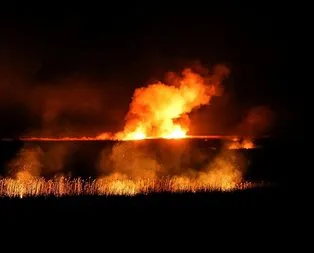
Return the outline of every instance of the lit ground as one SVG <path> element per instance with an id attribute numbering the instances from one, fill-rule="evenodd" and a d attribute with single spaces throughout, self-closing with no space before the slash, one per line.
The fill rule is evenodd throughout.
<path id="1" fill-rule="evenodd" d="M 47 180 L 40 178 L 33 178 L 25 180 L 19 180 L 8 178 L 0 179 L 0 196 L 11 197 L 17 197 L 21 198 L 29 196 L 53 196 L 60 197 L 64 196 L 97 195 L 113 196 L 118 195 L 132 196 L 140 194 L 147 194 L 167 192 L 172 193 L 183 193 L 211 192 L 215 191 L 228 192 L 238 190 L 242 190 L 264 186 L 260 183 L 240 182 L 219 181 L 215 182 L 205 182 L 202 180 L 185 178 L 183 177 L 176 177 L 161 179 L 143 179 L 139 180 L 106 178 L 94 180 L 84 180 L 79 178 L 75 179 L 69 179 L 62 177 L 57 179 Z"/>

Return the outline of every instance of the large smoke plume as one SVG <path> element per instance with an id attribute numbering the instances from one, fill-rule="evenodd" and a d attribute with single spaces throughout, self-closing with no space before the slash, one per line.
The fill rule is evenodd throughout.
<path id="1" fill-rule="evenodd" d="M 100 174 L 106 179 L 130 179 L 135 180 L 147 179 L 156 180 L 166 178 L 175 178 L 177 183 L 177 187 L 183 187 L 182 189 L 194 184 L 200 185 L 208 185 L 214 188 L 224 188 L 233 187 L 242 181 L 247 165 L 245 157 L 235 150 L 230 150 L 223 146 L 221 150 L 212 152 L 200 149 L 195 146 L 192 150 L 186 142 L 181 142 L 168 143 L 162 147 L 157 147 L 153 148 L 145 143 L 137 142 L 122 142 L 115 145 L 112 150 L 106 149 L 101 153 L 99 162 Z M 193 164 L 197 167 L 185 167 L 189 164 Z"/>
<path id="2" fill-rule="evenodd" d="M 165 137 L 172 136 L 172 134 L 181 131 L 185 134 L 189 128 L 189 113 L 203 105 L 208 104 L 213 96 L 219 96 L 222 92 L 221 82 L 229 73 L 229 69 L 222 65 L 219 65 L 214 68 L 213 73 L 204 75 L 199 74 L 189 69 L 183 70 L 181 76 L 174 73 L 168 73 L 168 80 L 169 84 L 158 82 L 135 90 L 129 111 L 126 117 L 126 124 L 123 131 L 117 134 L 117 139 L 123 139 L 136 138 L 140 133 L 140 136 Z"/>

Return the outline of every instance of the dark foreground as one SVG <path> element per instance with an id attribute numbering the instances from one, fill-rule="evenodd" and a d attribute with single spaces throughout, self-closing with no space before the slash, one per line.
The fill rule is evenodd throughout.
<path id="1" fill-rule="evenodd" d="M 115 238 L 148 238 L 159 243 L 164 243 L 167 238 L 173 243 L 173 237 L 185 235 L 190 242 L 195 236 L 197 245 L 200 239 L 199 234 L 206 238 L 211 233 L 224 239 L 231 237 L 243 237 L 245 241 L 248 235 L 265 241 L 266 237 L 278 238 L 286 233 L 290 234 L 292 224 L 302 216 L 293 214 L 294 210 L 304 210 L 302 206 L 295 201 L 287 187 L 272 186 L 265 188 L 260 188 L 231 192 L 224 192 L 172 194 L 170 193 L 143 195 L 138 195 L 133 197 L 121 196 L 102 197 L 96 196 L 33 198 L 14 199 L 0 198 L 0 210 L 1 224 L 15 231 L 39 231 L 45 237 L 45 231 L 49 231 L 55 236 L 63 236 L 67 238 L 70 234 L 78 234 L 86 240 L 87 236 L 93 238 L 96 234 L 101 237 L 108 235 Z M 6 231 L 2 225 L 2 231 Z"/>

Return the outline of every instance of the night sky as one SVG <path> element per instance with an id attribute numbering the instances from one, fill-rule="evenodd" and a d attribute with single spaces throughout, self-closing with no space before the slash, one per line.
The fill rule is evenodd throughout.
<path id="1" fill-rule="evenodd" d="M 232 72 L 225 83 L 225 96 L 213 99 L 212 104 L 192 114 L 192 132 L 200 134 L 225 133 L 241 122 L 249 110 L 257 106 L 265 106 L 275 114 L 272 126 L 272 134 L 296 135 L 302 131 L 300 120 L 302 105 L 301 93 L 289 79 L 290 27 L 288 11 L 284 11 L 285 6 L 263 5 L 247 6 L 225 1 L 207 1 L 178 2 L 163 4 L 157 2 L 109 3 L 105 0 L 100 4 L 59 4 L 44 2 L 33 4 L 6 4 L 0 8 L 0 113 L 1 120 L 0 137 L 15 137 L 25 133 L 51 134 L 93 135 L 103 131 L 114 131 L 121 130 L 134 89 L 155 80 L 162 80 L 167 71 L 178 71 L 193 64 L 197 61 L 209 68 L 220 63 L 227 65 Z"/>

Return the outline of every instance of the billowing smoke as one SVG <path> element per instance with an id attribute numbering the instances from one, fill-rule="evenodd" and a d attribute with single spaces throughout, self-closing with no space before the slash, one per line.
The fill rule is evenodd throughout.
<path id="1" fill-rule="evenodd" d="M 236 152 L 223 149 L 219 155 L 209 164 L 207 169 L 207 173 L 202 173 L 200 178 L 206 182 L 208 182 L 216 187 L 231 187 L 239 183 L 243 180 L 243 175 L 245 172 L 247 165 L 243 156 Z"/>
<path id="2" fill-rule="evenodd" d="M 27 83 L 13 79 L 2 80 L 0 76 L 0 116 L 6 119 L 2 125 L 0 136 L 5 137 L 18 136 L 23 137 L 27 136 L 38 137 L 70 137 L 95 136 L 102 132 L 104 128 L 111 130 L 117 128 L 118 120 L 119 113 L 116 109 L 122 106 L 115 103 L 116 107 L 112 106 L 114 103 L 108 93 L 114 94 L 115 91 L 104 90 L 99 84 L 83 77 L 77 77 L 69 78 L 47 82 L 28 81 Z M 112 111 L 107 109 L 112 107 Z"/>
<path id="3" fill-rule="evenodd" d="M 29 180 L 40 175 L 42 167 L 42 163 L 41 161 L 44 154 L 44 153 L 40 147 L 31 145 L 25 145 L 19 152 L 15 158 L 8 164 L 9 172 L 12 176 L 19 180 Z"/>
<path id="4" fill-rule="evenodd" d="M 42 159 L 43 169 L 44 167 L 44 173 L 48 175 L 62 175 L 64 172 L 64 168 L 65 170 L 66 163 L 69 157 L 75 149 L 75 147 L 73 143 L 65 142 L 61 142 L 59 143 L 53 143 L 49 144 L 49 146 Z"/>
<path id="5" fill-rule="evenodd" d="M 186 189 L 191 186 L 195 189 L 200 189 L 204 186 L 209 186 L 213 188 L 232 188 L 242 181 L 244 172 L 246 167 L 242 157 L 232 148 L 224 147 L 216 154 L 196 148 L 191 149 L 180 140 L 176 143 L 169 141 L 169 147 L 164 148 L 152 147 L 143 142 L 120 142 L 102 151 L 98 162 L 98 168 L 104 178 L 139 181 L 143 179 L 154 180 L 165 178 L 173 178 L 171 189 Z M 135 90 L 126 119 L 124 130 L 113 135 L 117 140 L 142 139 L 151 137 L 164 138 L 185 138 L 189 130 L 190 119 L 188 114 L 204 105 L 208 105 L 213 97 L 222 95 L 223 90 L 221 84 L 224 78 L 229 74 L 229 70 L 224 66 L 220 65 L 215 67 L 211 73 L 203 68 L 182 70 L 181 76 L 171 72 L 166 77 L 167 83 L 158 82 Z M 26 101 L 29 109 L 34 113 L 41 115 L 41 131 L 33 135 L 48 136 L 73 136 L 73 129 L 66 119 L 69 115 L 75 114 L 95 118 L 102 112 L 102 96 L 97 89 L 88 88 L 84 86 L 64 85 L 59 88 L 46 87 L 33 89 Z M 50 144 L 45 151 L 36 146 L 25 146 L 9 166 L 17 179 L 33 178 L 45 174 L 62 174 L 68 158 L 73 151 L 73 147 L 69 144 L 63 143 Z M 254 108 L 238 127 L 238 133 L 244 136 L 252 136 L 260 133 L 268 127 L 267 123 L 271 114 L 264 108 Z M 101 135 L 104 139 L 113 137 L 109 132 Z M 186 164 L 196 164 L 196 167 L 190 166 Z M 113 186 L 118 187 L 116 181 Z M 67 134 L 66 129 L 70 129 Z"/>
<path id="6" fill-rule="evenodd" d="M 161 148 L 156 146 L 155 149 L 143 142 L 122 142 L 117 144 L 111 149 L 105 149 L 101 154 L 99 164 L 100 169 L 104 179 L 117 180 L 131 180 L 135 181 L 142 180 L 160 180 L 166 178 L 172 178 L 175 190 L 186 189 L 191 186 L 200 188 L 206 186 L 216 189 L 230 189 L 234 187 L 242 181 L 247 165 L 243 156 L 234 150 L 229 150 L 224 147 L 218 152 L 211 152 L 194 147 L 193 149 L 183 143 L 173 143 L 178 145 L 167 144 Z"/>
<path id="7" fill-rule="evenodd" d="M 174 73 L 170 73 L 167 77 L 169 84 L 158 82 L 135 90 L 129 111 L 126 117 L 126 124 L 123 131 L 117 134 L 117 139 L 142 139 L 148 137 L 179 138 L 185 136 L 189 129 L 189 119 L 188 115 L 191 111 L 209 103 L 212 97 L 221 95 L 222 91 L 221 83 L 224 77 L 228 76 L 229 70 L 224 66 L 220 65 L 215 67 L 212 74 L 202 75 L 194 72 L 190 69 L 185 69 L 180 76 Z"/>
<path id="8" fill-rule="evenodd" d="M 37 145 L 32 143 L 27 143 L 18 153 L 15 158 L 7 164 L 9 174 L 13 177 L 19 180 L 27 180 L 33 178 L 39 177 L 43 175 L 62 175 L 64 171 L 65 165 L 69 156 L 74 149 L 73 144 L 69 143 L 50 143 L 45 151 Z"/>
<path id="9" fill-rule="evenodd" d="M 265 134 L 269 131 L 272 126 L 274 122 L 274 114 L 272 110 L 268 107 L 266 106 L 258 106 L 250 109 L 247 114 L 243 120 L 238 126 L 236 130 L 239 135 L 244 136 L 255 137 L 259 137 Z"/>
<path id="10" fill-rule="evenodd" d="M 93 131 L 92 126 L 97 124 L 97 119 L 101 119 L 102 117 L 104 105 L 102 94 L 98 88 L 94 87 L 88 86 L 78 82 L 74 83 L 65 80 L 63 84 L 55 85 L 47 85 L 31 90 L 27 99 L 25 102 L 32 115 L 36 115 L 41 120 L 38 123 L 38 128 L 33 129 L 26 135 L 33 136 L 49 137 L 64 136 L 83 136 L 85 128 L 89 127 L 89 131 Z"/>
<path id="11" fill-rule="evenodd" d="M 106 174 L 110 173 L 114 173 L 127 176 L 131 178 L 155 178 L 158 173 L 160 172 L 162 167 L 157 160 L 155 156 L 154 152 L 150 151 L 147 147 L 142 147 L 140 143 L 130 142 L 123 142 L 117 144 L 113 146 L 112 150 L 106 149 L 102 151 L 100 158 L 100 164 L 99 164 L 101 171 Z"/>

